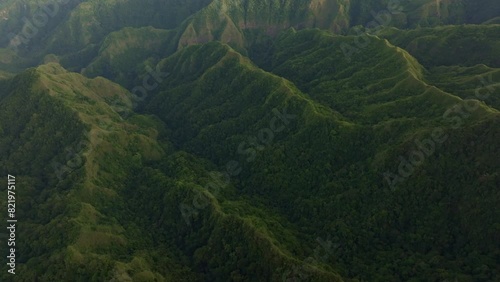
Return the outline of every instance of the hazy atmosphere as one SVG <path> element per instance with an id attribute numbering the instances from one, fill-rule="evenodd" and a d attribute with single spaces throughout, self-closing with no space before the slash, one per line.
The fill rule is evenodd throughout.
<path id="1" fill-rule="evenodd" d="M 453 282 L 500 281 L 500 0 L 0 0 L 0 205 L 3 222 L 0 229 L 1 281 L 139 281 L 278 281 L 282 282 L 317 281 L 418 281 Z"/>

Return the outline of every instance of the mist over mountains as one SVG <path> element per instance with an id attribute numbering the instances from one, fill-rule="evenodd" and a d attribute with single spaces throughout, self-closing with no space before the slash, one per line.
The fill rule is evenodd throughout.
<path id="1" fill-rule="evenodd" d="M 8 229 L 0 237 L 4 258 L 15 254 L 14 265 L 2 264 L 1 281 L 496 281 L 500 275 L 500 192 L 500 56 L 500 2 L 493 0 L 468 1 L 464 0 L 278 0 L 105 0 L 6 0 L 0 3 L 0 170 L 3 183 L 15 175 L 15 246 L 10 246 Z M 7 219 L 11 187 L 2 184 L 0 201 Z"/>

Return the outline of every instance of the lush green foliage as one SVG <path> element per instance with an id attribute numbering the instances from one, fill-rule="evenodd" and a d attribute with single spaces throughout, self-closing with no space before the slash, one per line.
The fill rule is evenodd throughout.
<path id="1" fill-rule="evenodd" d="M 500 89 L 498 1 L 401 1 L 401 6 L 389 9 L 391 1 L 336 0 L 278 1 L 193 0 L 189 1 L 91 0 L 64 6 L 39 33 L 17 49 L 0 48 L 0 174 L 16 174 L 19 224 L 16 278 L 20 281 L 456 281 L 495 281 L 500 275 L 500 230 L 499 191 Z M 0 32 L 22 32 L 23 24 L 19 19 L 37 9 L 38 1 L 29 0 L 25 7 L 13 0 L 0 3 Z M 388 28 L 381 29 L 359 28 L 378 17 L 371 12 L 388 10 L 392 10 Z M 0 277 L 3 282 L 11 279 L 4 264 Z M 137 86 L 145 90 L 139 98 Z M 10 44 L 2 38 L 0 47 Z"/>

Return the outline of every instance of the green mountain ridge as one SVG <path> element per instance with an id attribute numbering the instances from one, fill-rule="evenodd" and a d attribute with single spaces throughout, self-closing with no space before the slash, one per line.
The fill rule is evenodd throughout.
<path id="1" fill-rule="evenodd" d="M 377 185 L 382 192 L 385 188 L 380 177 L 385 171 L 371 171 L 373 167 L 382 167 L 389 165 L 388 161 L 398 159 L 398 154 L 405 154 L 418 139 L 431 135 L 433 127 L 451 126 L 442 116 L 452 106 L 461 104 L 462 100 L 417 80 L 411 75 L 420 85 L 420 93 L 413 83 L 410 87 L 417 94 L 409 100 L 403 97 L 391 103 L 394 107 L 381 107 L 370 115 L 371 121 L 383 113 L 391 113 L 390 119 L 371 126 L 356 124 L 313 101 L 304 94 L 299 94 L 301 103 L 293 102 L 292 95 L 286 94 L 287 112 L 297 114 L 298 125 L 293 124 L 287 132 L 293 132 L 287 137 L 280 137 L 277 133 L 269 144 L 259 142 L 251 146 L 243 136 L 253 136 L 266 128 L 266 121 L 247 122 L 245 112 L 250 112 L 250 117 L 262 117 L 269 122 L 271 109 L 265 110 L 269 102 L 281 101 L 273 90 L 258 91 L 236 90 L 241 94 L 233 98 L 231 85 L 248 85 L 236 81 L 254 76 L 252 74 L 238 75 L 254 68 L 235 53 L 227 53 L 211 67 L 205 62 L 212 60 L 214 53 L 205 48 L 213 48 L 212 44 L 190 48 L 161 63 L 162 70 L 173 74 L 162 86 L 159 94 L 152 99 L 145 111 L 154 113 L 164 120 L 167 126 L 173 129 L 172 135 L 175 144 L 179 144 L 183 150 L 209 158 L 223 167 L 233 157 L 242 167 L 242 171 L 235 179 L 243 193 L 268 206 L 274 206 L 292 222 L 298 222 L 300 226 L 308 226 L 306 211 L 316 210 L 307 203 L 313 201 L 314 195 L 327 198 L 332 188 L 339 192 L 348 187 L 356 187 L 357 195 L 349 205 L 357 205 L 356 201 L 375 192 L 362 181 Z M 493 129 L 498 119 L 498 112 L 480 104 L 467 121 L 471 129 L 484 126 Z M 331 214 L 336 214 L 339 220 L 353 217 L 351 209 L 350 216 L 339 210 L 313 213 L 312 218 L 330 218 L 327 222 L 335 221 Z M 246 95 L 252 98 L 253 103 L 261 101 L 253 93 L 270 93 L 257 112 L 246 99 Z M 495 160 L 490 157 L 484 167 L 489 167 L 488 172 L 496 175 Z M 355 153 L 349 150 L 352 140 L 365 144 Z M 377 198 L 382 205 L 374 210 L 386 210 L 392 200 Z M 357 222 L 362 226 L 369 223 L 362 219 L 366 216 L 361 212 L 350 223 Z M 388 46 L 381 40 L 381 45 L 388 47 L 389 54 L 402 54 L 397 48 Z M 418 186 L 418 177 L 408 179 L 405 186 Z M 343 268 L 347 277 L 363 271 Z M 230 113 L 238 114 L 238 98 L 245 107 L 237 118 Z M 353 184 L 352 175 L 362 172 L 364 177 Z M 307 48 L 295 41 L 305 58 Z M 250 79 L 258 84 L 267 85 L 266 79 Z M 333 183 L 324 177 L 331 173 L 337 176 Z M 315 72 L 314 67 L 307 67 L 302 59 L 303 70 Z M 395 107 L 408 116 L 394 116 Z M 322 223 L 306 229 L 323 230 Z M 323 44 L 305 39 L 314 48 Z M 493 188 L 497 176 L 492 176 L 488 185 Z M 377 255 L 358 254 L 362 258 L 381 257 Z M 450 134 L 459 135 L 471 133 L 452 130 Z M 439 154 L 438 160 L 451 153 L 446 150 Z M 240 127 L 250 130 L 247 134 L 239 133 Z M 307 37 L 315 31 L 298 33 Z M 323 63 L 321 53 L 315 52 L 319 61 Z M 221 76 L 221 70 L 227 70 L 230 75 Z M 294 202 L 294 211 L 290 211 L 289 202 Z M 410 56 L 394 56 L 408 61 Z M 183 62 L 199 62 L 202 64 L 179 64 Z M 309 140 L 308 136 L 316 136 L 317 142 Z M 371 209 L 366 206 L 352 209 L 356 210 Z M 299 91 L 289 85 L 285 90 Z M 199 59 L 194 59 L 187 54 L 199 55 Z M 307 74 L 301 73 L 298 77 L 307 79 Z M 322 145 L 328 139 L 330 149 Z M 298 150 L 298 148 L 316 148 L 316 150 Z M 427 111 L 411 110 L 416 106 Z M 440 191 L 440 185 L 430 185 Z M 387 197 L 383 192 L 376 197 Z M 219 84 L 212 84 L 221 80 L 226 82 Z M 430 113 L 427 104 L 433 105 Z M 371 147 L 377 144 L 385 144 L 380 147 Z M 362 160 L 371 160 L 375 163 L 367 163 Z M 325 40 L 329 36 L 317 36 Z M 229 155 L 224 159 L 220 159 L 221 155 Z M 289 71 L 294 69 L 289 66 L 285 70 Z M 315 187 L 312 191 L 304 187 Z M 359 61 L 367 61 L 362 56 Z M 397 120 L 397 130 L 393 127 Z M 310 105 L 303 108 L 302 103 Z M 295 58 L 287 54 L 286 58 Z M 291 46 L 284 41 L 284 46 Z M 226 95 L 222 100 L 219 95 Z M 412 272 L 412 277 L 419 275 Z M 392 148 L 390 153 L 386 148 Z M 273 83 L 276 87 L 281 84 Z M 372 96 L 377 97 L 376 91 Z M 248 164 L 249 170 L 244 169 Z"/>
<path id="2" fill-rule="evenodd" d="M 275 1 L 197 0 L 189 1 L 157 0 L 69 1 L 35 35 L 16 47 L 12 35 L 21 35 L 40 8 L 41 0 L 7 1 L 0 3 L 0 32 L 6 35 L 0 42 L 0 154 L 0 173 L 16 175 L 18 227 L 16 281 L 495 281 L 500 275 L 500 226 L 498 209 L 500 176 L 499 149 L 500 131 L 498 39 L 498 1 L 382 1 L 343 0 Z M 0 280 L 12 281 L 4 263 Z"/>
<path id="3" fill-rule="evenodd" d="M 431 0 L 416 2 L 384 1 L 380 0 L 368 3 L 361 0 L 313 0 L 300 2 L 269 0 L 263 2 L 227 0 L 196 0 L 180 3 L 173 1 L 147 0 L 148 2 L 132 0 L 108 1 L 104 4 L 99 1 L 67 1 L 55 6 L 45 6 L 34 0 L 27 0 L 23 2 L 7 1 L 0 7 L 0 12 L 7 20 L 0 22 L 0 30 L 5 30 L 11 47 L 15 46 L 21 56 L 26 58 L 28 67 L 38 64 L 45 54 L 56 54 L 67 68 L 79 71 L 95 57 L 106 36 L 125 27 L 133 27 L 137 28 L 149 26 L 161 29 L 175 30 L 176 35 L 173 39 L 179 49 L 190 44 L 203 43 L 213 40 L 219 40 L 241 51 L 246 50 L 257 41 L 273 36 L 291 27 L 299 29 L 308 28 L 321 28 L 336 32 L 346 32 L 351 27 L 358 25 L 372 26 L 385 25 L 403 28 L 413 28 L 418 25 L 431 26 L 446 24 L 481 23 L 487 21 L 500 12 L 500 7 L 495 0 L 483 0 L 479 3 L 470 1 L 437 1 Z M 37 26 L 35 14 L 48 18 L 45 25 Z M 485 7 L 485 13 L 476 11 L 478 6 Z M 0 46 L 8 47 L 9 43 L 0 41 Z M 151 9 L 138 13 L 131 12 L 139 9 Z M 27 22 L 20 22 L 24 15 Z"/>

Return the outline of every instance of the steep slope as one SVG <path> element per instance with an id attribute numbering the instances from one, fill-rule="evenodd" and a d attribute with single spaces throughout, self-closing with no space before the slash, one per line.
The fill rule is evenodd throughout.
<path id="1" fill-rule="evenodd" d="M 284 273 L 274 269 L 304 268 L 303 272 L 318 281 L 341 281 L 337 275 L 314 264 L 300 262 L 277 238 L 275 234 L 285 235 L 299 249 L 292 230 L 282 227 L 285 221 L 258 207 L 251 207 L 247 201 L 231 200 L 232 188 L 227 186 L 218 195 L 202 191 L 203 185 L 212 185 L 214 173 L 209 173 L 210 162 L 179 151 L 174 151 L 163 135 L 162 123 L 152 117 L 135 115 L 130 110 L 131 105 L 130 94 L 119 86 L 101 78 L 91 80 L 65 70 L 56 64 L 47 64 L 18 75 L 10 83 L 11 90 L 0 101 L 2 126 L 0 147 L 2 156 L 1 172 L 15 174 L 18 180 L 19 194 L 18 218 L 24 220 L 17 233 L 26 241 L 19 249 L 17 272 L 21 279 L 28 280 L 36 278 L 42 281 L 72 280 L 100 281 L 104 280 L 171 281 L 193 281 L 238 279 L 252 280 L 255 274 L 279 280 Z M 200 206 L 200 195 L 209 201 Z M 243 208 L 249 213 L 242 214 L 233 212 Z M 179 210 L 179 203 L 185 203 L 184 208 Z M 218 252 L 218 257 L 212 257 L 211 252 Z M 275 226 L 268 231 L 267 224 Z"/>
<path id="2" fill-rule="evenodd" d="M 179 47 L 197 43 L 203 43 L 214 40 L 218 40 L 224 43 L 228 43 L 232 46 L 241 49 L 245 47 L 245 30 L 256 30 L 267 35 L 275 35 L 279 32 L 290 27 L 304 28 L 313 27 L 324 28 L 339 31 L 348 27 L 347 10 L 343 1 L 330 0 L 326 1 L 280 1 L 276 0 L 256 1 L 217 0 L 213 2 L 185 23 L 182 28 L 184 31 L 179 41 Z M 323 13 L 321 9 L 328 9 L 328 14 Z"/>
<path id="3" fill-rule="evenodd" d="M 448 92 L 465 99 L 475 98 L 500 111 L 500 96 L 496 90 L 500 87 L 500 69 L 489 67 L 483 64 L 480 64 L 472 67 L 454 66 L 443 66 L 432 68 L 426 78 L 434 85 Z"/>
<path id="4" fill-rule="evenodd" d="M 126 90 L 102 79 L 88 80 L 78 75 L 68 73 L 56 65 L 47 65 L 15 77 L 25 88 L 14 85 L 15 92 L 2 100 L 2 115 L 15 116 L 10 111 L 18 111 L 26 104 L 37 109 L 25 111 L 27 124 L 23 124 L 23 119 L 12 120 L 2 139 L 2 160 L 7 160 L 2 165 L 2 170 L 15 174 L 19 180 L 19 216 L 23 221 L 18 232 L 26 242 L 19 247 L 18 274 L 21 279 L 29 280 L 35 277 L 42 281 L 85 279 L 91 281 L 131 276 L 137 279 L 142 276 L 164 280 L 162 274 L 173 279 L 178 275 L 187 279 L 192 275 L 186 272 L 165 252 L 157 255 L 163 257 L 164 267 L 161 274 L 151 269 L 151 255 L 144 246 L 148 239 L 146 234 L 140 235 L 140 229 L 125 219 L 127 203 L 120 193 L 126 176 L 140 165 L 141 159 L 145 161 L 154 159 L 162 155 L 162 149 L 154 140 L 155 130 L 142 125 L 120 121 L 120 116 L 110 109 L 106 102 L 117 101 L 124 105 L 130 104 Z M 16 125 L 24 130 L 20 135 L 15 133 Z M 8 118 L 2 116 L 2 121 L 10 122 Z M 131 255 L 127 250 L 134 250 Z"/>
<path id="5" fill-rule="evenodd" d="M 434 28 L 426 28 L 411 30 L 386 29 L 377 34 L 381 37 L 388 39 L 391 43 L 404 49 L 414 56 L 426 67 L 459 65 L 470 67 L 479 64 L 484 64 L 491 67 L 500 67 L 500 60 L 497 54 L 500 52 L 500 25 L 496 24 L 490 25 L 472 25 L 450 26 L 442 26 Z"/>
<path id="6" fill-rule="evenodd" d="M 145 65 L 155 64 L 162 58 L 174 52 L 176 48 L 174 37 L 177 33 L 171 29 L 170 31 L 148 27 L 144 28 L 125 28 L 119 31 L 111 33 L 105 38 L 101 46 L 97 55 L 90 64 L 80 72 L 89 77 L 103 76 L 116 82 L 130 89 L 133 87 L 137 77 L 140 77 L 145 69 Z M 143 83 L 139 81 L 136 83 Z"/>
<path id="7" fill-rule="evenodd" d="M 66 67 L 79 70 L 89 63 L 96 56 L 103 39 L 110 33 L 126 27 L 145 27 L 149 26 L 166 29 L 174 29 L 189 16 L 208 4 L 211 0 L 203 0 L 179 1 L 171 0 L 167 1 L 153 0 L 144 1 L 130 0 L 96 1 L 92 0 L 86 1 L 75 0 L 60 2 L 52 2 L 48 4 L 37 0 L 27 0 L 22 2 L 18 1 L 8 1 L 2 4 L 0 12 L 7 20 L 0 22 L 0 31 L 8 35 L 8 42 L 0 42 L 0 46 L 6 49 L 14 50 L 16 54 L 28 60 L 27 65 L 32 66 L 38 64 L 48 54 L 57 54 Z"/>
<path id="8" fill-rule="evenodd" d="M 339 33 L 345 32 L 351 27 L 359 25 L 368 26 L 372 28 L 378 26 L 393 26 L 401 28 L 412 28 L 423 26 L 433 26 L 449 24 L 480 23 L 491 20 L 500 14 L 500 4 L 494 0 L 468 1 L 441 0 L 411 1 L 385 1 L 339 0 L 282 1 L 275 0 L 257 1 L 215 0 L 197 13 L 182 26 L 183 33 L 179 41 L 180 47 L 192 44 L 218 40 L 240 50 L 252 43 L 256 34 L 263 36 L 273 36 L 286 29 L 292 27 L 297 29 L 310 28 L 318 28 Z"/>
<path id="9" fill-rule="evenodd" d="M 493 281 L 500 276 L 499 256 L 500 212 L 499 114 L 498 27 L 499 2 L 495 0 L 465 1 L 444 0 L 400 1 L 326 0 L 291 1 L 264 0 L 162 1 L 156 0 L 70 1 L 25 41 L 11 35 L 24 34 L 35 14 L 44 11 L 36 0 L 7 1 L 0 3 L 0 32 L 9 36 L 0 43 L 0 79 L 0 174 L 15 174 L 18 180 L 19 247 L 18 268 L 19 280 L 64 281 L 351 281 Z M 378 24 L 399 27 L 374 31 L 369 27 Z M 67 71 L 55 62 L 58 62 L 93 79 Z M 4 268 L 0 280 L 11 279 Z M 477 25 L 439 26 L 435 25 L 477 23 Z"/>
<path id="10" fill-rule="evenodd" d="M 351 21 L 351 26 L 360 25 L 365 25 L 369 22 L 375 19 L 380 22 L 380 20 L 375 18 L 377 12 L 385 18 L 389 14 L 386 12 L 397 11 L 397 13 L 392 13 L 390 24 L 383 24 L 405 29 L 407 28 L 428 27 L 440 25 L 479 24 L 489 21 L 494 21 L 500 13 L 500 4 L 494 0 L 480 0 L 476 1 L 468 0 L 424 0 L 420 1 L 351 1 L 350 15 Z"/>
<path id="11" fill-rule="evenodd" d="M 273 72 L 285 76 L 289 81 L 261 70 L 244 57 L 227 46 L 213 43 L 187 48 L 159 63 L 162 71 L 171 73 L 148 103 L 146 112 L 157 114 L 166 124 L 170 137 L 177 148 L 213 161 L 221 171 L 227 171 L 239 197 L 251 199 L 253 206 L 272 207 L 301 238 L 311 238 L 311 232 L 329 240 L 330 246 L 322 260 L 312 260 L 320 265 L 327 264 L 346 278 L 385 280 L 432 279 L 491 279 L 499 272 L 493 260 L 498 249 L 494 206 L 497 201 L 498 163 L 492 153 L 498 150 L 494 141 L 498 136 L 499 112 L 475 101 L 464 101 L 425 83 L 422 67 L 407 53 L 383 40 L 373 37 L 370 45 L 347 63 L 345 56 L 331 55 L 325 61 L 325 54 L 342 54 L 342 43 L 353 44 L 356 38 L 335 36 L 314 30 L 288 33 L 280 38 L 273 53 Z M 276 111 L 282 109 L 288 116 L 283 129 L 275 132 Z M 478 166 L 466 168 L 460 176 L 451 180 L 445 176 L 454 175 L 462 163 L 473 163 Z M 407 163 L 412 150 L 421 150 L 422 159 Z M 461 117 L 451 112 L 465 106 L 471 111 Z M 314 248 L 314 243 L 306 239 L 302 248 Z M 480 216 L 475 222 L 487 222 L 483 227 L 467 219 Z M 467 199 L 474 199 L 474 205 L 485 210 L 472 208 Z M 474 138 L 484 141 L 487 145 L 475 145 Z M 295 250 L 290 240 L 283 245 Z M 433 146 L 422 149 L 422 142 Z M 421 264 L 434 258 L 433 264 Z M 343 91 L 334 90 L 342 85 Z"/>
<path id="12" fill-rule="evenodd" d="M 137 232 L 133 227 L 121 225 L 119 215 L 125 205 L 118 196 L 120 181 L 135 164 L 131 161 L 134 153 L 146 159 L 154 159 L 161 155 L 162 149 L 154 142 L 154 131 L 144 127 L 138 132 L 137 126 L 121 122 L 119 116 L 111 112 L 105 101 L 113 98 L 129 105 L 126 90 L 102 79 L 88 80 L 78 75 L 68 73 L 56 65 L 48 65 L 24 72 L 12 79 L 10 94 L 1 100 L 2 123 L 8 123 L 1 136 L 2 173 L 16 174 L 18 181 L 18 218 L 23 221 L 17 235 L 25 241 L 18 248 L 18 274 L 21 280 L 30 280 L 36 278 L 40 280 L 78 279 L 97 280 L 113 276 L 112 270 L 120 266 L 113 261 L 125 253 L 123 249 L 139 239 L 124 235 L 128 232 Z M 145 272 L 149 271 L 148 263 L 142 262 L 141 267 Z M 116 203 L 114 207 L 106 209 L 110 202 Z M 152 276 L 162 277 L 157 273 L 150 272 Z M 136 259 L 144 259 L 138 254 Z M 2 273 L 4 279 L 10 279 Z"/>
<path id="13" fill-rule="evenodd" d="M 10 55 L 7 50 L 14 50 L 25 62 L 17 60 L 6 65 L 14 70 L 17 64 L 24 67 L 38 65 L 47 54 L 56 54 L 64 66 L 70 69 L 79 71 L 91 62 L 97 55 L 103 40 L 111 33 L 127 27 L 139 28 L 151 26 L 158 29 L 175 30 L 176 36 L 170 40 L 176 42 L 177 47 L 214 40 L 219 40 L 245 53 L 257 42 L 273 36 L 290 27 L 298 29 L 309 28 L 319 28 L 341 33 L 347 32 L 350 27 L 360 25 L 372 27 L 381 25 L 402 28 L 413 28 L 419 26 L 433 26 L 447 24 L 480 23 L 489 21 L 493 24 L 500 13 L 500 5 L 496 0 L 466 1 L 455 1 L 449 0 L 401 1 L 325 0 L 291 1 L 268 0 L 262 1 L 230 0 L 216 0 L 164 1 L 156 0 L 140 1 L 136 0 L 88 1 L 76 0 L 45 3 L 35 0 L 13 1 L 3 1 L 0 7 L 0 32 L 8 35 L 0 40 L 0 54 Z"/>

